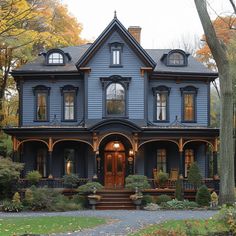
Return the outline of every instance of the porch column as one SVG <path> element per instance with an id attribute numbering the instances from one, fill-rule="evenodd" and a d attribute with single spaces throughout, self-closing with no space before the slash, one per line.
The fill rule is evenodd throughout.
<path id="1" fill-rule="evenodd" d="M 48 178 L 52 179 L 53 178 L 52 171 L 52 151 L 48 151 Z"/>
<path id="2" fill-rule="evenodd" d="M 183 151 L 183 138 L 180 138 L 179 141 L 179 178 L 182 179 L 183 179 L 184 174 L 183 171 L 183 158 L 184 158 L 183 154 L 184 156 Z"/>
<path id="3" fill-rule="evenodd" d="M 182 150 L 180 151 L 179 152 L 179 178 L 182 179 L 183 179 L 184 174 L 183 171 L 183 158 L 184 158 L 183 154 L 183 150 Z"/>
<path id="4" fill-rule="evenodd" d="M 218 157 L 217 159 L 218 145 L 218 140 L 219 139 L 215 138 L 213 152 L 213 177 L 214 179 L 218 179 L 218 159 L 217 161 Z"/>
<path id="5" fill-rule="evenodd" d="M 98 177 L 97 176 L 97 152 L 94 152 L 94 174 L 92 179 L 95 181 L 97 181 Z"/>
<path id="6" fill-rule="evenodd" d="M 218 164 L 217 155 L 217 151 L 213 151 L 213 177 L 216 178 L 218 177 Z"/>

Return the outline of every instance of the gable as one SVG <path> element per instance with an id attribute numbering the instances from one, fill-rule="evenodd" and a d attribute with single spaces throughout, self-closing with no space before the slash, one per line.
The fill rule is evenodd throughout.
<path id="1" fill-rule="evenodd" d="M 119 34 L 124 40 L 133 50 L 135 53 L 145 65 L 154 68 L 156 64 L 153 60 L 149 55 L 133 37 L 121 23 L 116 17 L 112 20 L 112 21 L 102 33 L 95 41 L 85 53 L 79 60 L 76 64 L 77 68 L 79 69 L 79 68 L 84 66 L 89 62 L 96 52 L 97 52 L 110 36 L 112 34 L 115 32 L 119 33 Z"/>

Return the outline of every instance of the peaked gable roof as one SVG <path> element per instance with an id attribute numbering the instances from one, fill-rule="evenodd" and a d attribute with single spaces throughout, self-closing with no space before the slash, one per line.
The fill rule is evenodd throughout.
<path id="1" fill-rule="evenodd" d="M 110 23 L 95 41 L 88 49 L 85 53 L 78 61 L 76 64 L 77 69 L 86 65 L 92 57 L 93 55 L 101 46 L 110 35 L 115 30 L 121 33 L 121 34 L 129 45 L 131 46 L 140 58 L 146 65 L 153 68 L 154 69 L 156 65 L 156 63 L 134 38 L 122 24 L 117 18 L 116 15 L 113 20 Z"/>

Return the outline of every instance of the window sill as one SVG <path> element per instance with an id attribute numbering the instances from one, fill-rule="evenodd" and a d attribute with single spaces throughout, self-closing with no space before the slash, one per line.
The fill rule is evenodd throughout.
<path id="1" fill-rule="evenodd" d="M 61 120 L 61 122 L 77 122 L 77 119 L 72 119 L 74 120 Z"/>
<path id="2" fill-rule="evenodd" d="M 34 122 L 49 122 L 49 120 L 34 120 Z"/>
<path id="3" fill-rule="evenodd" d="M 188 121 L 182 120 L 181 123 L 196 123 L 198 122 L 194 120 L 192 121 Z"/>
<path id="4" fill-rule="evenodd" d="M 158 120 L 153 120 L 153 122 L 158 123 L 169 123 L 169 120 L 160 120 L 162 121 Z"/>
<path id="5" fill-rule="evenodd" d="M 111 65 L 108 67 L 113 68 L 122 68 L 124 66 L 122 65 Z"/>

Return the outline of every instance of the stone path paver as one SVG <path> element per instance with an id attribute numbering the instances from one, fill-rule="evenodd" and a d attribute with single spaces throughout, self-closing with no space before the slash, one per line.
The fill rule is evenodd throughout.
<path id="1" fill-rule="evenodd" d="M 166 220 L 173 219 L 205 219 L 210 217 L 217 213 L 214 211 L 158 211 L 145 211 L 141 210 L 137 211 L 133 210 L 111 210 L 101 211 L 83 210 L 85 211 L 80 211 L 57 213 L 0 213 L 0 218 L 5 217 L 26 217 L 49 216 L 55 216 L 59 215 L 64 216 L 90 216 L 107 218 L 107 219 L 112 221 L 105 225 L 101 225 L 95 228 L 85 230 L 78 232 L 67 234 L 58 234 L 61 236 L 69 235 L 74 236 L 123 236 L 127 235 L 132 232 L 136 231 L 148 225 L 152 224 L 156 224 Z"/>

